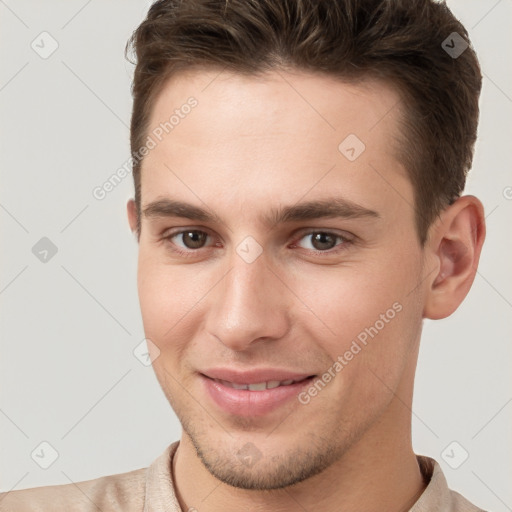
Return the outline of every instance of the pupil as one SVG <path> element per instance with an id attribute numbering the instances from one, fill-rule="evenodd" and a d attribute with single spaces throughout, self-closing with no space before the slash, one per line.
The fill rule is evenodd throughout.
<path id="1" fill-rule="evenodd" d="M 195 231 L 191 231 L 191 232 L 184 233 L 185 236 L 184 241 L 185 245 L 189 248 L 199 248 L 204 241 L 206 234 L 204 233 L 200 233 Z M 187 239 L 192 239 L 191 244 L 187 243 Z"/>
<path id="2" fill-rule="evenodd" d="M 332 245 L 331 243 L 327 242 L 325 242 L 325 239 L 330 239 L 332 243 L 335 239 L 331 235 L 324 233 L 317 233 L 316 235 L 315 233 L 313 240 L 313 244 L 317 250 L 333 248 L 331 247 L 327 247 L 323 246 L 317 247 L 316 241 L 321 243 L 319 244 L 323 244 L 327 243 L 327 245 Z"/>

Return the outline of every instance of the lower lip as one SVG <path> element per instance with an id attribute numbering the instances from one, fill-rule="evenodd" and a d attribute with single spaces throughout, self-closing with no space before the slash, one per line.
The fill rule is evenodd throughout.
<path id="1" fill-rule="evenodd" d="M 264 415 L 283 405 L 290 400 L 295 399 L 304 388 L 310 385 L 313 377 L 308 378 L 302 381 L 285 386 L 279 386 L 276 388 L 258 391 L 242 390 L 232 388 L 205 376 L 201 374 L 201 378 L 209 395 L 218 406 L 224 411 L 230 414 L 247 417 L 260 416 Z"/>

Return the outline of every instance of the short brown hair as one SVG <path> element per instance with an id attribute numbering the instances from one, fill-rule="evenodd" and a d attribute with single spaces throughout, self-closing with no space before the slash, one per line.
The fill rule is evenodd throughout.
<path id="1" fill-rule="evenodd" d="M 370 77 L 390 82 L 400 94 L 405 108 L 401 126 L 401 142 L 397 157 L 408 172 L 414 188 L 415 217 L 420 244 L 425 244 L 429 227 L 438 214 L 461 194 L 472 162 L 479 115 L 478 103 L 482 79 L 479 64 L 465 29 L 443 1 L 425 0 L 158 0 L 150 8 L 146 18 L 134 32 L 126 46 L 126 55 L 131 48 L 137 58 L 132 89 L 131 147 L 139 232 L 141 199 L 140 187 L 142 158 L 136 153 L 144 144 L 154 101 L 166 80 L 177 71 L 198 66 L 217 67 L 240 73 L 254 75 L 277 68 L 293 68 L 314 73 L 324 73 L 352 83 Z M 469 46 L 457 57 L 443 48 L 446 40 L 448 49 L 457 43 Z"/>

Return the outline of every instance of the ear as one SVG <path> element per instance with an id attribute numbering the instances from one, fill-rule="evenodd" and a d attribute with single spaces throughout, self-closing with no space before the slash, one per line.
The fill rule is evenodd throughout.
<path id="1" fill-rule="evenodd" d="M 434 268 L 427 281 L 426 298 L 424 306 L 423 317 L 431 319 L 440 319 L 451 315 L 459 306 L 465 298 L 471 287 L 475 277 L 482 247 L 485 237 L 485 217 L 482 203 L 475 196 L 463 196 L 443 211 L 440 217 L 431 227 L 425 249 L 429 268 Z"/>
<path id="2" fill-rule="evenodd" d="M 139 235 L 138 232 L 138 225 L 137 210 L 135 201 L 133 198 L 128 200 L 127 205 L 127 213 L 129 225 L 132 233 L 136 234 L 138 240 Z"/>

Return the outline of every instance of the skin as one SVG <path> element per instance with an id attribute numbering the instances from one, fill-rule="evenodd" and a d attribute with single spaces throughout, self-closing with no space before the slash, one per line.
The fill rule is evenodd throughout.
<path id="1" fill-rule="evenodd" d="M 483 205 L 474 196 L 464 196 L 444 210 L 430 229 L 427 243 L 421 248 L 414 221 L 412 184 L 392 151 L 399 133 L 400 100 L 393 87 L 370 80 L 356 85 L 316 74 L 279 69 L 254 78 L 202 68 L 179 73 L 167 82 L 154 104 L 150 126 L 156 126 L 193 95 L 199 104 L 145 157 L 142 168 L 142 210 L 155 201 L 169 197 L 207 209 L 218 217 L 218 222 L 200 222 L 186 218 L 142 215 L 139 243 L 138 287 L 145 334 L 155 344 L 153 367 L 164 392 L 182 424 L 183 433 L 173 466 L 177 494 L 183 511 L 193 507 L 202 512 L 241 510 L 408 510 L 425 487 L 411 444 L 411 409 L 414 377 L 423 318 L 444 318 L 454 312 L 471 288 L 485 235 Z M 243 369 L 272 367 L 321 376 L 363 330 L 371 326 L 397 302 L 402 308 L 306 406 L 295 399 L 261 417 L 243 417 L 220 410 L 205 393 L 198 371 L 217 366 Z M 273 210 L 300 202 L 340 197 L 379 214 L 355 218 L 323 218 L 267 225 L 260 219 Z M 352 163 L 337 148 L 348 134 L 354 134 L 365 143 L 366 150 Z M 261 255 L 250 264 L 238 255 L 236 247 L 249 235 L 262 247 Z M 250 467 L 242 464 L 236 453 L 249 442 L 261 457 Z M 177 231 L 195 229 L 209 234 L 202 244 Z M 130 227 L 135 233 L 138 215 L 132 199 L 127 204 Z M 315 244 L 315 232 L 337 235 Z M 189 257 L 178 254 L 175 249 L 188 251 Z"/>

